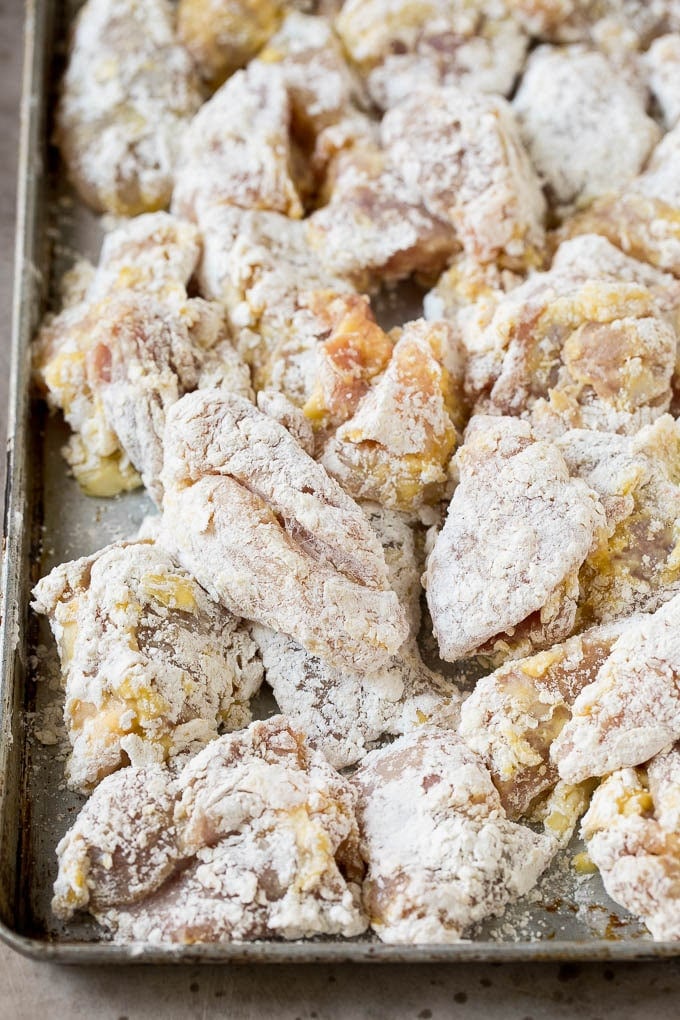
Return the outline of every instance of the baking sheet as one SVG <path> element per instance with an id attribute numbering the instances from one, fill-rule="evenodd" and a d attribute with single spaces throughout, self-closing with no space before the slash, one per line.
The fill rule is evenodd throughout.
<path id="1" fill-rule="evenodd" d="M 640 924 L 626 917 L 606 896 L 598 876 L 578 875 L 571 862 L 582 847 L 577 840 L 561 854 L 536 888 L 500 918 L 484 924 L 470 941 L 444 946 L 387 946 L 368 936 L 353 940 L 332 939 L 201 946 L 119 946 L 108 943 L 95 923 L 84 919 L 63 926 L 50 915 L 50 897 L 56 870 L 55 848 L 83 801 L 64 787 L 64 765 L 67 749 L 61 716 L 57 655 L 45 620 L 38 621 L 28 609 L 30 586 L 54 565 L 133 533 L 152 505 L 141 492 L 112 499 L 93 499 L 83 496 L 59 454 L 68 430 L 30 395 L 29 342 L 45 309 L 55 302 L 57 280 L 79 253 L 96 258 L 101 234 L 100 223 L 74 200 L 55 151 L 48 143 L 51 111 L 70 20 L 80 3 L 28 0 L 14 319 L 14 358 L 11 385 L 2 595 L 4 608 L 0 637 L 3 659 L 0 710 L 0 936 L 16 948 L 37 957 L 76 963 L 92 962 L 167 961 L 329 962 L 378 960 L 408 962 L 531 959 L 612 959 L 680 955 L 679 943 L 654 943 Z M 410 287 L 406 295 L 384 297 L 378 309 L 385 326 L 418 313 L 418 291 Z M 257 715 L 271 712 L 271 699 L 260 699 Z"/>

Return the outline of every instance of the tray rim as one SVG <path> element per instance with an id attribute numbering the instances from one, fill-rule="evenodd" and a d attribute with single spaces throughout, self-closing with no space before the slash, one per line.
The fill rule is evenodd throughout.
<path id="1" fill-rule="evenodd" d="M 45 71 L 52 41 L 48 27 L 52 24 L 53 0 L 26 0 L 16 221 L 7 438 L 3 552 L 0 579 L 0 658 L 0 820 L 3 816 L 8 790 L 5 781 L 13 737 L 13 701 L 17 692 L 16 654 L 26 636 L 21 590 L 22 551 L 31 521 L 26 519 L 26 475 L 27 442 L 30 402 L 30 367 L 29 348 L 34 327 L 33 316 L 41 294 L 36 266 L 38 213 L 41 201 L 39 188 L 46 144 L 41 128 L 45 110 L 46 91 Z M 517 942 L 465 941 L 448 944 L 405 945 L 355 941 L 267 941 L 218 944 L 168 945 L 68 941 L 28 936 L 0 919 L 0 941 L 33 960 L 69 964 L 243 963 L 247 964 L 432 963 L 474 963 L 576 961 L 633 961 L 680 957 L 680 943 L 643 940 L 554 940 Z"/>

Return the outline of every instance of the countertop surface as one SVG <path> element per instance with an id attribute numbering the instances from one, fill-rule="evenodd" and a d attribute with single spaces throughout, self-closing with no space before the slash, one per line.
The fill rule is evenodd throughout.
<path id="1" fill-rule="evenodd" d="M 0 944 L 0 1017 L 4 1020 L 77 1020 L 95 1017 L 99 1020 L 207 1020 L 221 1016 L 242 1020 L 334 1020 L 341 1017 L 356 1020 L 438 1020 L 449 1017 L 468 1017 L 472 1020 L 561 1020 L 575 1016 L 586 1020 L 676 1020 L 680 1015 L 680 961 L 622 965 L 531 965 L 275 967 L 206 967 L 70 968 L 34 963 Z M 0 345 L 0 429 L 4 433 L 10 334 L 11 288 L 23 8 L 22 0 L 0 0 L 0 273 L 1 340 Z"/>

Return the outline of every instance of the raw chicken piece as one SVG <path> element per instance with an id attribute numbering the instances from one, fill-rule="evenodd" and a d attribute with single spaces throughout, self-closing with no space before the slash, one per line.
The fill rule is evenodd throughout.
<path id="1" fill-rule="evenodd" d="M 571 715 L 571 707 L 578 693 L 593 680 L 626 625 L 622 623 L 592 629 L 527 658 L 507 663 L 488 676 L 480 679 L 462 707 L 459 733 L 469 747 L 485 760 L 509 818 L 516 820 L 534 813 L 539 803 L 549 797 L 559 779 L 556 766 L 550 761 L 550 747 Z M 570 837 L 576 817 L 548 811 L 546 822 L 548 830 L 562 839 Z"/>
<path id="2" fill-rule="evenodd" d="M 327 20 L 293 11 L 286 16 L 280 29 L 271 39 L 258 58 L 264 63 L 274 65 L 280 72 L 287 88 L 292 107 L 294 136 L 308 148 L 320 132 L 351 114 L 361 96 L 361 90 L 345 60 L 341 45 Z"/>
<path id="3" fill-rule="evenodd" d="M 544 241 L 545 203 L 538 180 L 521 142 L 519 130 L 512 107 L 502 98 L 467 93 L 459 88 L 421 89 L 386 114 L 381 125 L 381 134 L 388 160 L 421 198 L 429 213 L 453 227 L 465 253 L 481 264 L 499 260 L 505 267 L 521 269 L 539 264 Z"/>
<path id="4" fill-rule="evenodd" d="M 181 134 L 200 104 L 201 97 L 192 62 L 186 51 L 174 39 L 172 6 L 165 0 L 88 0 L 79 11 L 57 113 L 57 138 L 70 175 L 81 197 L 96 211 L 131 216 L 165 207 L 171 198 L 173 170 L 178 157 Z"/>
<path id="5" fill-rule="evenodd" d="M 640 171 L 660 135 L 659 128 L 645 112 L 644 101 L 615 71 L 603 54 L 576 47 L 563 49 L 543 46 L 532 53 L 513 105 L 519 119 L 521 133 L 534 166 L 546 185 L 549 199 L 560 217 L 590 203 L 594 198 L 625 185 Z"/>
<path id="6" fill-rule="evenodd" d="M 455 424 L 462 425 L 465 419 L 463 392 L 464 361 L 460 344 L 448 323 L 417 320 L 391 333 L 395 345 L 385 371 L 375 379 L 353 414 L 341 425 L 324 446 L 321 462 L 353 497 L 377 501 L 385 506 L 412 513 L 445 497 L 449 484 L 448 465 L 457 441 Z"/>
<path id="7" fill-rule="evenodd" d="M 112 544 L 94 555 L 55 567 L 34 589 L 34 609 L 48 616 L 59 650 L 65 696 L 64 716 L 73 750 L 68 767 L 69 785 L 80 790 L 90 790 L 106 775 L 131 761 L 135 764 L 168 759 L 200 747 L 215 737 L 220 727 L 239 728 L 250 720 L 249 700 L 259 689 L 263 672 L 252 641 L 233 616 L 214 603 L 200 587 L 166 552 L 150 541 Z"/>
<path id="8" fill-rule="evenodd" d="M 307 241 L 327 272 L 343 277 L 359 290 L 374 290 L 380 283 L 400 280 L 414 273 L 431 275 L 439 273 L 457 246 L 454 232 L 451 226 L 428 211 L 417 188 L 405 182 L 398 169 L 388 165 L 387 156 L 376 146 L 360 144 L 349 148 L 333 171 L 330 201 L 306 220 Z"/>
<path id="9" fill-rule="evenodd" d="M 563 779 L 575 783 L 592 776 L 603 776 L 620 768 L 639 765 L 680 738 L 680 595 L 676 595 L 653 614 L 642 617 L 627 628 L 593 682 L 582 691 L 574 703 L 572 717 L 552 746 L 551 755 Z"/>
<path id="10" fill-rule="evenodd" d="M 420 575 L 422 570 L 412 531 L 402 516 L 394 511 L 365 506 L 368 517 L 384 548 L 391 584 L 410 620 L 410 635 L 402 648 L 380 671 L 364 676 L 346 668 L 339 669 L 308 653 L 291 638 L 256 625 L 252 632 L 262 654 L 266 678 L 283 713 L 305 732 L 313 745 L 321 750 L 336 769 L 352 765 L 366 754 L 369 744 L 387 733 L 397 735 L 427 723 L 455 729 L 458 719 L 460 696 L 456 687 L 428 669 L 422 662 L 416 643 L 420 622 Z"/>
<path id="11" fill-rule="evenodd" d="M 347 0 L 336 21 L 336 28 L 351 59 L 365 78 L 368 90 L 375 103 L 382 108 L 391 107 L 421 87 L 442 84 L 464 86 L 470 93 L 485 92 L 508 94 L 523 63 L 528 43 L 527 34 L 511 14 L 512 4 L 497 0 L 428 0 L 415 4 L 406 0 Z"/>
<path id="12" fill-rule="evenodd" d="M 364 672 L 379 669 L 406 639 L 408 627 L 396 594 L 390 590 L 382 548 L 359 506 L 306 454 L 286 429 L 243 399 L 216 391 L 200 391 L 183 399 L 171 409 L 165 436 L 164 495 L 162 540 L 217 600 L 230 610 L 294 637 L 309 651 L 333 664 Z"/>
<path id="13" fill-rule="evenodd" d="M 528 424 L 517 419 L 479 416 L 472 419 L 456 460 L 460 476 L 445 522 L 431 553 L 424 578 L 433 626 L 442 658 L 449 661 L 480 653 L 500 658 L 515 657 L 555 643 L 573 631 L 578 593 L 578 570 L 606 528 L 605 513 L 594 492 L 582 480 L 571 478 L 566 463 L 555 444 L 535 438 Z"/>
<path id="14" fill-rule="evenodd" d="M 583 820 L 582 833 L 590 857 L 599 869 L 607 893 L 625 908 L 640 916 L 656 940 L 680 940 L 680 744 L 657 755 L 644 767 L 623 769 L 607 777 L 595 793 L 589 810 Z"/>
<path id="15" fill-rule="evenodd" d="M 191 55 L 203 79 L 214 89 L 235 71 L 246 64 L 268 40 L 278 26 L 284 4 L 278 0 L 180 0 L 177 13 L 179 38 Z"/>
<path id="16" fill-rule="evenodd" d="M 230 207 L 213 208 L 203 228 L 204 249 L 199 271 L 199 279 L 203 295 L 219 301 L 226 307 L 236 345 L 243 358 L 252 368 L 255 389 L 272 388 L 281 390 L 292 402 L 303 406 L 315 386 L 317 348 L 331 330 L 330 311 L 335 301 L 359 302 L 358 310 L 369 310 L 367 302 L 354 297 L 350 285 L 322 267 L 305 240 L 305 224 L 275 213 L 253 211 L 245 214 Z"/>
<path id="17" fill-rule="evenodd" d="M 363 295 L 335 295 L 331 292 L 311 292 L 305 299 L 305 304 L 324 325 L 324 339 L 318 343 L 315 353 L 315 382 L 313 391 L 304 406 L 304 412 L 317 428 L 324 430 L 336 427 L 351 418 L 375 382 L 384 372 L 390 363 L 395 347 L 395 335 L 386 333 L 375 321 L 368 298 Z"/>
<path id="18" fill-rule="evenodd" d="M 585 236 L 560 246 L 550 271 L 535 274 L 497 300 L 489 321 L 470 319 L 462 336 L 468 350 L 467 388 L 480 399 L 477 407 L 497 413 L 525 415 L 541 433 L 555 434 L 571 427 L 633 433 L 669 409 L 678 347 L 676 324 L 679 291 L 669 280 L 621 254 L 603 239 Z"/>
<path id="19" fill-rule="evenodd" d="M 220 305 L 188 296 L 187 287 L 201 252 L 195 227 L 162 212 L 133 219 L 105 237 L 98 267 L 74 303 L 44 323 L 34 345 L 34 370 L 50 404 L 60 408 L 74 433 L 64 452 L 74 474 L 89 495 L 111 495 L 139 484 L 139 472 L 152 497 L 159 503 L 161 496 L 158 475 L 162 461 L 161 441 L 167 407 L 186 391 L 210 384 L 231 388 L 247 397 L 252 396 L 248 370 L 230 343 Z"/>
<path id="20" fill-rule="evenodd" d="M 568 431 L 557 443 L 571 474 L 580 477 L 598 494 L 607 515 L 608 531 L 586 559 L 579 574 L 580 591 L 577 624 L 580 629 L 593 623 L 621 619 L 640 611 L 652 611 L 680 591 L 680 524 L 677 519 L 680 499 L 680 423 L 667 414 L 632 437 L 581 430 Z"/>
<path id="21" fill-rule="evenodd" d="M 131 766 L 105 778 L 82 808 L 74 824 L 57 846 L 59 872 L 55 882 L 52 908 L 57 917 L 68 920 L 76 910 L 90 909 L 93 913 L 144 899 L 170 875 L 181 857 L 173 822 L 174 794 L 167 769 L 156 763 L 143 766 Z"/>
<path id="22" fill-rule="evenodd" d="M 399 943 L 450 943 L 462 939 L 476 923 L 489 916 L 502 914 L 506 905 L 530 890 L 556 850 L 555 842 L 507 819 L 489 774 L 481 760 L 452 732 L 427 729 L 406 736 L 366 757 L 351 780 L 359 795 L 357 810 L 361 839 L 360 848 L 369 866 L 364 886 L 364 905 L 373 927 L 383 941 Z"/>
<path id="23" fill-rule="evenodd" d="M 183 136 L 181 154 L 176 171 L 172 205 L 173 213 L 201 223 L 209 221 L 214 206 L 229 205 L 244 209 L 269 210 L 299 219 L 303 211 L 294 178 L 293 157 L 290 138 L 291 110 L 289 96 L 280 72 L 274 67 L 255 61 L 228 80 L 198 112 Z"/>
<path id="24" fill-rule="evenodd" d="M 151 790 L 143 783 L 145 776 L 128 769 L 111 777 L 98 789 L 60 845 L 60 870 L 56 885 L 55 906 L 63 917 L 86 905 L 119 942 L 185 943 L 242 941 L 269 937 L 298 938 L 321 934 L 357 935 L 367 926 L 358 902 L 362 870 L 354 810 L 356 794 L 320 755 L 308 750 L 303 736 L 279 716 L 214 741 L 184 767 L 175 780 L 167 770 L 159 770 Z M 140 836 L 128 835 L 129 818 L 144 817 Z M 101 853 L 114 849 L 108 868 L 98 866 Z M 115 853 L 116 846 L 127 850 L 123 861 Z M 89 875 L 86 892 L 82 894 L 83 874 Z"/>

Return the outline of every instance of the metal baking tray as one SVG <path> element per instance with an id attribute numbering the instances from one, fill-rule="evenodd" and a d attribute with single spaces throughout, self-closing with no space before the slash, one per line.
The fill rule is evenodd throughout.
<path id="1" fill-rule="evenodd" d="M 64 787 L 65 742 L 59 738 L 60 699 L 56 653 L 46 625 L 29 611 L 30 588 L 55 563 L 91 552 L 110 541 L 131 534 L 150 506 L 143 494 L 133 494 L 110 500 L 87 499 L 68 475 L 59 452 L 66 430 L 31 394 L 29 344 L 41 317 L 54 296 L 55 282 L 79 253 L 96 257 L 102 230 L 96 219 L 74 200 L 50 137 L 55 84 L 59 79 L 68 29 L 79 3 L 72 0 L 27 0 L 12 361 L 2 575 L 3 620 L 0 635 L 2 662 L 0 697 L 0 937 L 13 948 L 38 959 L 75 963 L 182 962 L 422 962 L 634 959 L 680 955 L 679 943 L 654 943 L 637 922 L 623 916 L 605 894 L 598 877 L 578 877 L 570 862 L 581 847 L 576 842 L 562 854 L 535 890 L 499 918 L 486 923 L 473 939 L 451 945 L 389 946 L 367 936 L 355 940 L 321 939 L 294 942 L 178 946 L 116 945 L 106 941 L 97 925 L 87 919 L 63 927 L 50 914 L 51 890 L 56 871 L 55 847 L 83 802 Z"/>

